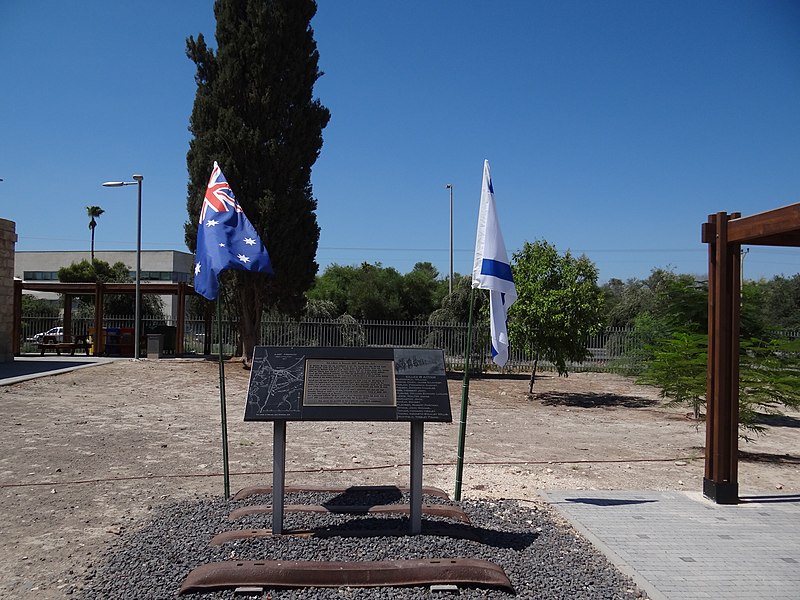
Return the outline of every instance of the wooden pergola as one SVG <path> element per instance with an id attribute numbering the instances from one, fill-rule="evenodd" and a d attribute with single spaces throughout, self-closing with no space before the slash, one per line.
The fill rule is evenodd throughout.
<path id="1" fill-rule="evenodd" d="M 58 293 L 64 296 L 64 310 L 63 325 L 65 341 L 70 341 L 72 304 L 74 297 L 93 295 L 95 299 L 94 331 L 101 332 L 103 327 L 103 299 L 106 294 L 121 294 L 134 295 L 136 291 L 136 283 L 106 283 L 100 282 L 78 283 L 44 282 L 26 282 L 14 280 L 14 289 L 13 354 L 20 354 L 21 332 L 21 303 L 23 290 Z M 142 294 L 178 295 L 176 343 L 175 353 L 179 355 L 184 352 L 185 304 L 186 295 L 195 295 L 193 287 L 186 283 L 158 282 L 147 282 L 140 285 Z M 102 336 L 98 335 L 94 345 L 94 355 L 102 354 L 104 341 Z"/>
<path id="2" fill-rule="evenodd" d="M 718 504 L 735 504 L 739 502 L 738 481 L 739 370 L 740 339 L 741 245 L 800 247 L 800 203 L 745 217 L 738 213 L 720 212 L 709 216 L 707 222 L 702 225 L 702 241 L 708 244 L 708 336 L 706 446 L 705 469 L 703 494 Z"/>

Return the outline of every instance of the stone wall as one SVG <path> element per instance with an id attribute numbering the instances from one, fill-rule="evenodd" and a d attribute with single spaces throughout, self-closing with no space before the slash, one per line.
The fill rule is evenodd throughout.
<path id="1" fill-rule="evenodd" d="M 15 231 L 15 223 L 4 219 L 0 219 L 0 362 L 13 361 L 12 341 L 13 329 L 13 292 L 15 249 L 17 238 Z"/>

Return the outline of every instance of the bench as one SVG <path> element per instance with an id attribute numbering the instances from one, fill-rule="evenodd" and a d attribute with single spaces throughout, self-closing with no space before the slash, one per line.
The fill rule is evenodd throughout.
<path id="1" fill-rule="evenodd" d="M 86 336 L 75 336 L 75 342 L 58 342 L 55 337 L 49 336 L 45 336 L 38 345 L 40 352 L 40 356 L 44 356 L 46 350 L 54 350 L 60 356 L 62 350 L 69 350 L 70 356 L 74 356 L 76 348 L 84 350 L 87 356 L 89 356 L 91 345 L 88 341 Z"/>

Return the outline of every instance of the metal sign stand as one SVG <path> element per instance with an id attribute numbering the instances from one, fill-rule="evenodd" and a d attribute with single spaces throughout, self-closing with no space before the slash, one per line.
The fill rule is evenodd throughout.
<path id="1" fill-rule="evenodd" d="M 424 431 L 424 421 L 411 421 L 410 433 L 410 534 L 415 535 L 421 534 L 422 524 L 422 498 Z M 280 535 L 284 534 L 283 519 L 285 500 L 285 460 L 286 438 L 286 420 L 275 420 L 273 424 L 273 472 L 272 531 L 273 535 Z"/>
<path id="2" fill-rule="evenodd" d="M 285 487 L 285 459 L 286 437 L 286 421 L 282 420 L 275 420 L 273 430 L 273 472 L 272 531 L 274 535 L 279 535 L 283 534 L 283 519 Z"/>
<path id="3" fill-rule="evenodd" d="M 421 533 L 422 499 L 423 457 L 423 443 L 424 421 L 411 421 L 410 473 L 410 531 L 412 535 L 417 535 Z"/>
<path id="4" fill-rule="evenodd" d="M 284 532 L 287 421 L 410 422 L 409 518 L 411 535 L 420 534 L 422 529 L 424 422 L 452 423 L 448 385 L 445 371 L 443 350 L 424 348 L 279 347 L 255 346 L 244 419 L 248 421 L 273 421 L 273 439 L 272 534 L 281 536 Z"/>

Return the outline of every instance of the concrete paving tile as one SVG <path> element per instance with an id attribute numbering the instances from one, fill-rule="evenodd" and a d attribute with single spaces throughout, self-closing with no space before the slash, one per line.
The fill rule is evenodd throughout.
<path id="1" fill-rule="evenodd" d="M 740 599 L 789 597 L 800 599 L 800 499 L 795 495 L 769 502 L 747 502 L 732 506 L 716 505 L 696 492 L 548 491 L 540 494 L 624 572 L 631 574 L 639 586 L 652 597 L 674 599 L 722 597 Z"/>

